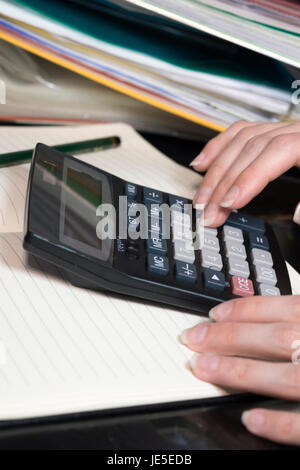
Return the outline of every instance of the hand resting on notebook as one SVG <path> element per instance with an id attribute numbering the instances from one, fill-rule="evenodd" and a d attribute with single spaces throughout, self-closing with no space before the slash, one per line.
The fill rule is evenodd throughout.
<path id="1" fill-rule="evenodd" d="M 210 311 L 210 317 L 214 322 L 201 323 L 183 332 L 180 341 L 196 353 L 191 362 L 192 371 L 199 379 L 226 387 L 296 401 L 300 401 L 300 368 L 299 364 L 300 348 L 300 295 L 292 296 L 268 297 L 257 296 L 233 300 L 219 305 Z M 300 121 L 292 124 L 279 123 L 271 124 L 238 122 L 208 143 L 201 154 L 192 162 L 192 166 L 199 171 L 208 170 L 201 186 L 194 197 L 194 204 L 206 204 L 205 225 L 216 226 L 224 223 L 228 214 L 231 209 L 238 209 L 245 205 L 271 181 L 294 165 L 300 166 Z M 260 409 L 253 409 L 242 414 L 242 421 L 249 431 L 257 435 L 279 442 L 300 445 L 300 414 Z M 295 210 L 294 221 L 300 224 L 300 202 Z"/>

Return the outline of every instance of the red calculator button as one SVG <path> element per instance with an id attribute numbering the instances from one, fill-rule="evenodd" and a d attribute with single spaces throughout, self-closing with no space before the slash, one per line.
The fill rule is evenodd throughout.
<path id="1" fill-rule="evenodd" d="M 237 276 L 233 276 L 231 280 L 232 290 L 233 294 L 241 297 L 252 296 L 254 295 L 254 290 L 252 281 L 248 279 L 241 277 Z"/>

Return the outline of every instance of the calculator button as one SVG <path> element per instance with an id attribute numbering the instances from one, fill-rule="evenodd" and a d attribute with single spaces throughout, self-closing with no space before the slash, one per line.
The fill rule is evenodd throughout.
<path id="1" fill-rule="evenodd" d="M 215 251 L 206 249 L 203 249 L 200 253 L 201 262 L 201 266 L 204 268 L 210 268 L 214 270 L 221 271 L 223 267 L 222 259 L 220 254 Z"/>
<path id="2" fill-rule="evenodd" d="M 213 234 L 204 231 L 203 242 L 203 249 L 207 249 L 215 251 L 218 253 L 220 250 L 220 246 L 218 238 Z"/>
<path id="3" fill-rule="evenodd" d="M 230 275 L 235 276 L 240 276 L 243 278 L 248 278 L 250 274 L 250 272 L 248 262 L 240 258 L 235 255 L 236 256 L 230 256 L 228 259 L 228 271 Z"/>
<path id="4" fill-rule="evenodd" d="M 243 244 L 242 243 L 231 240 L 227 240 L 225 243 L 225 252 L 227 257 L 234 256 L 240 257 L 241 259 L 245 260 L 246 258 L 247 257 L 245 248 Z"/>
<path id="5" fill-rule="evenodd" d="M 218 230 L 214 228 L 206 227 L 204 227 L 204 233 L 206 234 L 210 234 L 216 236 L 218 235 Z"/>
<path id="6" fill-rule="evenodd" d="M 126 240 L 120 239 L 122 238 L 117 237 L 116 242 L 117 240 L 117 251 L 120 253 L 125 253 L 126 251 L 127 243 L 126 245 Z"/>
<path id="7" fill-rule="evenodd" d="M 189 203 L 188 199 L 172 195 L 169 195 L 169 205 L 172 210 L 180 211 L 183 212 L 184 210 L 184 206 L 188 204 L 190 204 Z"/>
<path id="8" fill-rule="evenodd" d="M 173 241 L 177 240 L 182 241 L 189 241 L 191 244 L 193 239 L 193 234 L 191 230 L 188 226 L 184 226 L 176 225 L 172 228 L 172 239 Z"/>
<path id="9" fill-rule="evenodd" d="M 203 248 L 204 244 L 204 238 L 205 236 L 210 237 L 217 237 L 218 233 L 217 229 L 210 228 L 206 227 L 201 226 L 203 225 L 198 224 L 197 226 L 196 224 L 196 232 L 197 238 L 199 242 L 199 249 Z M 208 247 L 207 247 L 208 249 L 210 248 Z"/>
<path id="10" fill-rule="evenodd" d="M 273 266 L 273 261 L 271 253 L 265 250 L 262 250 L 257 248 L 253 248 L 251 251 L 251 258 L 254 265 L 256 265 L 260 264 L 265 265 L 271 267 Z"/>
<path id="11" fill-rule="evenodd" d="M 186 226 L 191 227 L 191 217 L 190 215 L 186 213 L 182 213 L 178 211 L 174 210 L 172 210 L 171 213 L 171 222 L 172 226 L 178 225 L 182 225 Z"/>
<path id="12" fill-rule="evenodd" d="M 126 252 L 127 255 L 130 260 L 135 260 L 139 258 L 139 250 L 137 246 L 133 244 L 129 244 L 127 247 Z"/>
<path id="13" fill-rule="evenodd" d="M 160 238 L 162 237 L 163 227 L 163 220 L 157 217 L 149 217 L 148 220 L 148 233 L 152 235 L 151 236 Z"/>
<path id="14" fill-rule="evenodd" d="M 214 270 L 208 268 L 204 268 L 203 273 L 204 284 L 205 288 L 209 288 L 214 289 L 221 291 L 225 290 L 225 278 L 223 273 L 221 272 L 217 272 Z"/>
<path id="15" fill-rule="evenodd" d="M 263 283 L 275 286 L 277 282 L 277 279 L 276 274 L 273 268 L 261 265 L 256 265 L 254 268 L 255 271 L 256 281 L 260 283 Z"/>
<path id="16" fill-rule="evenodd" d="M 176 277 L 178 280 L 187 281 L 185 282 L 195 283 L 197 280 L 197 272 L 196 268 L 194 264 L 178 261 L 176 261 L 175 269 Z"/>
<path id="17" fill-rule="evenodd" d="M 157 274 L 164 276 L 167 276 L 169 271 L 169 265 L 168 258 L 166 257 L 154 254 L 148 254 L 147 259 L 148 263 L 147 264 L 147 268 L 149 272 Z"/>
<path id="18" fill-rule="evenodd" d="M 280 291 L 277 287 L 261 283 L 263 284 L 259 284 L 258 290 L 259 290 L 260 295 L 265 296 L 281 296 Z"/>
<path id="19" fill-rule="evenodd" d="M 196 209 L 195 212 L 196 230 L 200 232 L 202 231 L 200 230 L 204 230 L 204 232 L 206 232 L 216 236 L 218 235 L 218 230 L 215 228 L 208 227 L 204 227 L 200 220 L 203 214 L 203 210 L 200 210 Z"/>
<path id="20" fill-rule="evenodd" d="M 239 228 L 242 230 L 251 231 L 257 231 L 263 233 L 265 232 L 265 225 L 263 221 L 254 217 L 242 214 L 238 212 L 231 212 L 231 213 L 228 218 L 226 224 L 229 225 Z"/>
<path id="21" fill-rule="evenodd" d="M 191 263 L 195 262 L 195 256 L 194 249 L 192 243 L 187 242 L 183 241 L 175 240 L 174 243 L 174 256 L 175 260 Z"/>
<path id="22" fill-rule="evenodd" d="M 252 232 L 250 233 L 249 234 L 249 240 L 250 248 L 258 248 L 262 249 L 269 250 L 269 244 L 267 239 L 264 235 L 258 234 Z"/>
<path id="23" fill-rule="evenodd" d="M 253 296 L 254 294 L 254 290 L 252 281 L 249 279 L 244 278 L 239 276 L 233 276 L 231 280 L 232 292 L 235 295 L 242 297 Z"/>
<path id="24" fill-rule="evenodd" d="M 159 238 L 148 238 L 146 242 L 147 246 L 147 251 L 151 253 L 154 253 L 162 255 L 166 255 L 167 253 L 167 243 L 165 239 Z"/>
<path id="25" fill-rule="evenodd" d="M 137 186 L 134 184 L 130 183 L 126 183 L 125 188 L 125 192 L 127 196 L 128 197 L 134 199 L 136 198 L 137 194 Z"/>
<path id="26" fill-rule="evenodd" d="M 155 203 L 162 203 L 163 201 L 163 195 L 161 191 L 154 190 L 150 188 L 144 188 L 143 190 L 144 200 L 147 201 L 151 201 Z"/>
<path id="27" fill-rule="evenodd" d="M 160 208 L 160 204 L 159 203 L 155 203 L 151 201 L 146 200 L 145 203 L 146 208 L 148 212 L 148 217 L 157 217 L 161 219 L 162 217 L 162 212 Z"/>
<path id="28" fill-rule="evenodd" d="M 238 228 L 235 228 L 229 225 L 224 225 L 223 228 L 223 237 L 225 241 L 230 240 L 231 240 L 242 243 L 244 242 L 244 239 L 242 230 Z"/>
<path id="29" fill-rule="evenodd" d="M 129 216 L 136 216 L 138 211 L 138 203 L 134 200 L 128 198 L 127 201 L 127 212 Z"/>
<path id="30" fill-rule="evenodd" d="M 136 233 L 139 229 L 140 227 L 139 218 L 134 217 L 129 215 L 128 218 L 128 232 L 129 234 Z"/>

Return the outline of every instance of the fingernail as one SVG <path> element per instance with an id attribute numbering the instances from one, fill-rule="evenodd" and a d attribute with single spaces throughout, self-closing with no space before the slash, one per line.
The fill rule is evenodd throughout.
<path id="1" fill-rule="evenodd" d="M 218 208 L 217 204 L 213 203 L 209 203 L 205 209 L 204 210 L 202 215 L 200 219 L 200 224 L 205 226 L 209 226 L 212 225 L 216 218 L 218 213 Z"/>
<path id="2" fill-rule="evenodd" d="M 211 188 L 208 186 L 201 186 L 194 199 L 194 207 L 198 206 L 202 206 L 203 209 L 205 205 L 209 199 L 212 193 L 212 188 Z"/>
<path id="3" fill-rule="evenodd" d="M 190 360 L 190 366 L 192 370 L 195 370 L 197 366 L 198 360 L 200 356 L 199 354 L 194 354 Z"/>
<path id="4" fill-rule="evenodd" d="M 223 200 L 220 204 L 221 207 L 227 208 L 231 206 L 237 198 L 239 194 L 240 190 L 239 187 L 234 185 L 230 189 L 226 194 Z"/>
<path id="5" fill-rule="evenodd" d="M 215 355 L 210 354 L 206 354 L 200 355 L 201 354 L 197 354 L 192 357 L 192 358 L 190 362 L 191 367 L 194 371 L 197 367 L 197 371 L 204 372 L 214 371 L 218 368 L 220 360 L 220 357 Z"/>
<path id="6" fill-rule="evenodd" d="M 208 328 L 208 326 L 204 325 L 198 325 L 194 327 L 184 330 L 180 336 L 180 340 L 183 344 L 187 345 L 188 343 L 197 344 L 201 343 L 204 339 L 207 334 Z"/>
<path id="7" fill-rule="evenodd" d="M 242 415 L 241 420 L 243 424 L 253 432 L 261 430 L 264 424 L 265 420 L 264 414 L 262 412 L 258 411 L 244 411 Z"/>
<path id="8" fill-rule="evenodd" d="M 189 166 L 195 167 L 196 166 L 201 163 L 202 159 L 203 160 L 205 156 L 204 152 L 202 152 L 191 162 L 190 162 Z"/>
<path id="9" fill-rule="evenodd" d="M 179 336 L 179 339 L 180 343 L 184 344 L 182 345 L 186 345 L 188 344 L 187 335 L 188 329 L 184 330 Z"/>
<path id="10" fill-rule="evenodd" d="M 222 303 L 217 306 L 213 308 L 209 311 L 209 318 L 216 321 L 220 321 L 224 320 L 229 317 L 232 311 L 233 307 L 233 303 L 232 301 L 229 301 Z"/>
<path id="11" fill-rule="evenodd" d="M 296 208 L 294 213 L 293 220 L 296 224 L 300 225 L 300 202 L 299 202 Z"/>
<path id="12" fill-rule="evenodd" d="M 204 209 L 205 205 L 204 203 L 197 203 L 194 205 L 194 209 L 198 212 L 196 212 L 196 216 L 200 217 L 200 214 L 201 216 Z"/>

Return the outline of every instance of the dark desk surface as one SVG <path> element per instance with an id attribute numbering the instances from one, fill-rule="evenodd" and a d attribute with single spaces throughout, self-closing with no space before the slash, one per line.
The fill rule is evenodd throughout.
<path id="1" fill-rule="evenodd" d="M 114 416 L 105 416 L 96 413 L 83 417 L 76 416 L 71 419 L 10 426 L 0 426 L 0 449 L 84 449 L 125 450 L 140 449 L 171 450 L 212 449 L 278 449 L 278 445 L 250 435 L 241 424 L 240 417 L 243 410 L 259 405 L 283 408 L 282 404 L 276 401 L 251 397 L 225 404 L 208 404 L 165 411 L 139 412 Z M 292 265 L 300 271 L 300 228 L 291 222 L 292 213 L 300 198 L 300 180 L 297 172 L 292 171 L 273 183 L 245 209 L 250 213 L 260 216 L 273 223 L 286 258 Z M 189 142 L 146 135 L 148 139 L 167 154 L 183 164 L 188 164 L 201 148 L 201 143 Z M 285 409 L 294 409 L 293 403 L 285 405 Z"/>

